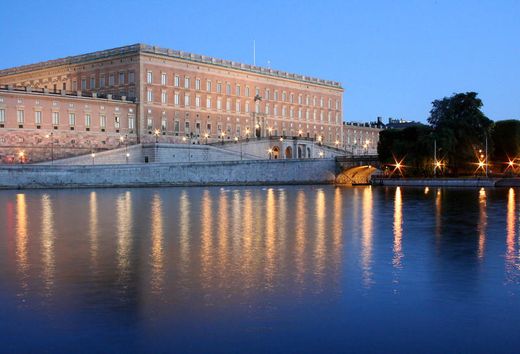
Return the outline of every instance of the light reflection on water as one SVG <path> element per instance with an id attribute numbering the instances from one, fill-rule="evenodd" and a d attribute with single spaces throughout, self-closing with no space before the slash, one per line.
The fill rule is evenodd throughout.
<path id="1" fill-rule="evenodd" d="M 106 350 L 160 352 L 173 345 L 185 351 L 232 351 L 237 348 L 264 351 L 343 351 L 346 347 L 359 352 L 370 342 L 372 351 L 424 349 L 424 342 L 431 351 L 506 351 L 513 344 L 520 344 L 512 332 L 520 318 L 520 244 L 517 189 L 478 190 L 308 186 L 302 187 L 157 189 L 1 192 L 0 277 L 0 335 L 6 351 L 36 351 L 44 347 L 56 352 Z M 88 334 L 54 347 L 72 326 Z M 378 343 L 369 340 L 377 334 Z M 451 335 L 458 330 L 461 337 Z"/>

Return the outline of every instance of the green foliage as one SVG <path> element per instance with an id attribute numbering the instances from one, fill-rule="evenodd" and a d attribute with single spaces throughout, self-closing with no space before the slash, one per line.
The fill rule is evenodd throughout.
<path id="1" fill-rule="evenodd" d="M 492 157 L 493 161 L 500 163 L 509 161 L 509 159 L 520 158 L 520 121 L 516 120 L 505 120 L 503 121 L 498 121 L 494 124 L 491 136 L 494 143 L 494 153 Z"/>
<path id="2" fill-rule="evenodd" d="M 474 166 L 470 163 L 477 162 L 478 150 L 480 149 L 484 150 L 486 137 L 488 138 L 488 151 L 492 152 L 492 142 L 490 135 L 493 122 L 481 112 L 482 103 L 475 92 L 468 92 L 455 94 L 450 97 L 446 97 L 441 100 L 436 100 L 432 102 L 433 107 L 431 111 L 428 120 L 434 131 L 434 138 L 437 139 L 437 146 L 442 156 L 446 160 L 448 168 L 451 172 L 456 174 L 474 171 Z"/>

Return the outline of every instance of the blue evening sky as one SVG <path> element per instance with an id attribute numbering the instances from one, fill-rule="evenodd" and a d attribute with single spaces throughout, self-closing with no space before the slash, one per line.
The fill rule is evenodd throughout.
<path id="1" fill-rule="evenodd" d="M 268 59 L 272 68 L 339 81 L 344 87 L 344 119 L 348 121 L 371 121 L 380 116 L 426 121 L 432 100 L 463 91 L 477 91 L 484 102 L 484 112 L 492 119 L 520 118 L 520 0 L 487 0 L 331 1 L 224 1 L 108 1 L 11 1 L 3 0 L 0 6 L 0 68 L 4 68 L 140 42 L 248 63 L 253 61 L 252 41 L 256 40 L 257 65 L 268 66 Z"/>

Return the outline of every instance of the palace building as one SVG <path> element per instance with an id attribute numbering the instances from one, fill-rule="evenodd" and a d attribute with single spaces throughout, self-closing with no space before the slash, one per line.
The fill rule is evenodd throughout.
<path id="1" fill-rule="evenodd" d="M 193 141 L 275 136 L 296 136 L 320 140 L 332 146 L 339 141 L 343 146 L 342 101 L 343 89 L 339 82 L 324 80 L 246 64 L 142 44 L 136 44 L 118 48 L 0 70 L 0 138 L 0 145 L 18 146 L 23 143 L 36 145 L 52 132 L 54 136 L 64 136 L 55 143 L 82 149 L 102 146 L 109 148 L 120 145 L 123 140 L 130 142 L 152 142 L 159 138 L 161 142 L 177 142 L 183 137 Z"/>

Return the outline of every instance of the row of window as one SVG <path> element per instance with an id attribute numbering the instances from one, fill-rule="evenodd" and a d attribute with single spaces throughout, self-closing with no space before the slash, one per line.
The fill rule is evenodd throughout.
<path id="1" fill-rule="evenodd" d="M 202 129 L 202 124 L 196 121 L 195 126 L 194 133 L 200 135 L 202 131 L 208 134 L 217 133 L 217 136 L 221 136 L 222 132 L 222 123 L 217 123 L 217 128 L 216 132 L 212 131 L 212 123 L 208 122 L 204 131 Z M 240 137 L 243 132 L 244 135 L 253 134 L 253 130 L 246 124 L 245 131 L 242 131 L 240 124 L 236 124 L 234 132 L 237 137 Z M 190 128 L 192 123 L 188 120 L 184 120 L 184 132 L 187 136 L 192 132 Z M 180 121 L 176 119 L 173 123 L 173 132 L 178 134 L 180 131 Z M 153 131 L 154 127 L 152 118 L 147 118 L 147 131 Z M 167 131 L 167 121 L 164 117 L 161 121 L 161 131 Z M 270 134 L 277 136 L 279 131 L 276 122 L 275 122 Z M 227 123 L 226 126 L 226 132 L 229 137 L 233 130 L 232 128 L 233 124 Z M 298 132 L 291 126 L 290 131 L 298 133 L 303 136 L 308 135 L 311 133 L 304 133 L 300 128 Z M 286 135 L 286 128 L 284 124 L 282 126 L 282 135 Z M 318 129 L 314 125 L 314 131 Z M 323 126 L 319 129 L 323 131 Z"/>
<path id="2" fill-rule="evenodd" d="M 272 113 L 269 102 L 264 105 L 264 110 L 262 113 L 269 115 L 280 116 L 285 117 L 303 119 L 303 115 L 305 114 L 305 120 L 310 120 L 311 110 L 299 108 L 296 110 L 290 106 L 288 111 L 286 106 L 282 106 L 281 112 L 279 112 L 278 106 L 274 105 Z M 184 97 L 184 107 L 190 107 L 191 96 L 187 93 Z M 225 104 L 225 110 L 231 113 L 231 106 L 232 104 L 231 99 L 226 99 Z M 147 102 L 152 103 L 153 101 L 153 91 L 148 88 L 147 95 Z M 237 99 L 235 102 L 235 113 L 241 113 L 241 102 Z M 168 100 L 167 94 L 164 90 L 161 94 L 161 103 L 166 104 Z M 201 96 L 195 96 L 195 108 L 201 108 Z M 173 101 L 175 105 L 180 105 L 180 94 L 176 93 L 175 92 Z M 205 108 L 210 109 L 212 108 L 212 98 L 208 96 L 206 99 L 206 103 Z M 216 101 L 216 110 L 222 110 L 222 99 L 218 98 Z M 244 113 L 250 113 L 250 102 L 246 100 Z M 313 122 L 317 120 L 318 111 L 314 110 L 312 113 Z M 260 105 L 257 101 L 255 104 L 255 113 L 260 113 Z M 339 124 L 340 116 L 338 112 L 335 112 L 335 118 L 336 124 Z M 324 112 L 320 110 L 319 115 L 320 121 L 324 121 Z M 327 116 L 329 124 L 332 120 L 332 112 L 328 112 Z"/>
<path id="3" fill-rule="evenodd" d="M 17 110 L 16 115 L 18 124 L 22 126 L 25 122 L 25 110 Z M 42 124 L 42 111 L 34 111 L 34 122 L 37 126 Z M 52 125 L 60 125 L 60 112 L 52 112 Z M 99 126 L 102 128 L 106 128 L 107 120 L 106 115 L 100 113 L 99 118 Z M 70 126 L 76 126 L 76 114 L 72 112 L 68 114 L 68 121 Z M 84 116 L 85 127 L 90 127 L 92 122 L 91 114 L 87 113 Z M 0 124 L 5 124 L 6 118 L 5 109 L 0 109 Z M 135 119 L 132 117 L 128 117 L 128 129 L 134 129 L 135 125 Z M 114 120 L 114 128 L 119 129 L 120 127 L 120 117 L 115 115 Z"/>
<path id="4" fill-rule="evenodd" d="M 88 89 L 103 88 L 108 85 L 108 87 L 117 86 L 115 81 L 116 77 L 116 73 L 110 73 L 107 75 L 101 74 L 97 83 L 95 76 L 91 76 L 88 82 L 87 82 L 87 78 L 82 78 L 80 82 L 80 90 L 87 90 L 87 83 L 89 84 Z M 123 72 L 119 72 L 117 85 L 125 85 L 126 83 L 130 84 L 135 83 L 135 76 L 134 72 L 129 72 L 127 73 Z M 75 80 L 72 83 L 72 90 L 78 90 L 77 83 Z M 128 82 L 125 82 L 126 75 L 128 79 Z M 105 81 L 108 76 L 108 78 L 108 83 Z"/>
<path id="5" fill-rule="evenodd" d="M 264 100 L 270 100 L 279 101 L 279 90 L 274 90 L 272 98 L 271 97 L 271 89 L 266 89 L 261 93 L 259 88 L 255 88 L 255 96 L 259 96 Z M 281 100 L 285 102 L 295 103 L 295 94 L 290 92 L 288 96 L 285 91 L 282 91 Z M 173 80 L 173 86 L 177 87 L 181 87 L 181 79 L 179 75 L 174 75 Z M 186 76 L 184 79 L 183 87 L 186 89 L 190 89 L 191 85 L 191 78 Z M 147 71 L 147 84 L 153 84 L 153 71 Z M 226 95 L 230 96 L 232 93 L 232 88 L 230 83 L 225 83 L 225 89 Z M 167 77 L 167 73 L 161 73 L 161 85 L 168 85 Z M 212 92 L 212 81 L 206 79 L 206 92 Z M 242 96 L 241 86 L 237 84 L 235 87 L 235 96 Z M 195 90 L 201 90 L 201 79 L 195 79 Z M 222 92 L 222 83 L 218 82 L 216 84 L 216 93 L 221 94 Z M 304 95 L 300 93 L 297 97 L 298 104 L 302 105 L 304 100 Z M 310 106 L 311 98 L 309 95 L 305 95 L 305 104 Z M 318 98 L 314 95 L 312 98 L 312 105 L 317 106 L 318 102 Z M 250 89 L 247 85 L 245 88 L 245 97 L 250 97 Z M 324 108 L 324 97 L 319 97 L 319 106 Z M 332 110 L 333 104 L 333 100 L 328 98 L 328 108 Z M 339 100 L 335 100 L 335 109 L 339 111 L 340 107 Z"/>

